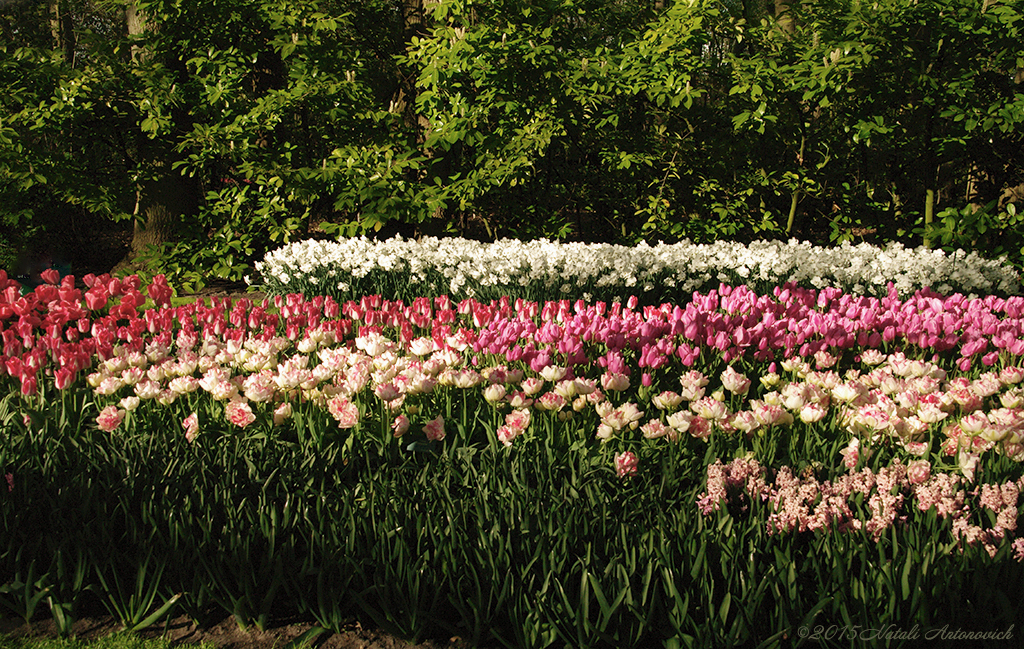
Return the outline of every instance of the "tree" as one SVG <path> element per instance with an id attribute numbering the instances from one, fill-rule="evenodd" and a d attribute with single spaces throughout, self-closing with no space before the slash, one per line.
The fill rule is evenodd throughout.
<path id="1" fill-rule="evenodd" d="M 209 0 L 187 3 L 140 0 L 117 7 L 120 29 L 99 33 L 82 30 L 80 44 L 84 54 L 73 68 L 46 48 L 23 49 L 3 60 L 5 132 L 9 142 L 1 156 L 7 172 L 21 184 L 9 188 L 19 193 L 34 189 L 118 219 L 138 218 L 133 253 L 150 244 L 166 266 L 199 281 L 205 275 L 240 278 L 254 253 L 307 228 L 312 210 L 331 206 L 338 167 L 326 164 L 334 149 L 386 131 L 379 123 L 373 89 L 359 77 L 365 69 L 368 83 L 381 76 L 360 54 L 360 35 L 341 14 L 325 13 L 318 2 Z M 109 177 L 97 184 L 91 169 L 78 165 L 76 155 L 84 149 L 92 159 L 100 158 Z M 338 2 L 328 8 L 344 10 Z"/>
<path id="2" fill-rule="evenodd" d="M 48 1 L 0 5 L 0 196 L 9 233 L 65 218 L 70 209 L 115 220 L 138 219 L 135 250 L 181 279 L 241 278 L 266 250 L 295 237 L 451 230 L 483 236 L 602 238 L 621 241 L 802 236 L 817 240 L 859 238 L 1015 245 L 1016 212 L 1005 203 L 1024 180 L 1019 7 L 1006 1 L 906 0 L 800 2 L 603 0 L 191 0 Z"/>

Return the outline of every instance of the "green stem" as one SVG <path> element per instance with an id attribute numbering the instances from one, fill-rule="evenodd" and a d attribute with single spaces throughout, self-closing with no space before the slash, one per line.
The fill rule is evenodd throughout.
<path id="1" fill-rule="evenodd" d="M 800 194 L 799 191 L 793 191 L 791 198 L 791 204 L 788 216 L 786 231 L 787 235 L 791 232 L 793 225 Z"/>
<path id="2" fill-rule="evenodd" d="M 930 189 L 926 191 L 925 213 L 924 218 L 925 229 L 923 240 L 923 245 L 927 248 L 931 249 L 932 243 L 930 233 L 933 220 L 934 208 L 934 191 Z"/>
<path id="3" fill-rule="evenodd" d="M 787 235 L 791 232 L 795 217 L 796 210 L 799 200 L 800 194 L 799 189 L 795 189 L 792 194 L 791 199 L 791 204 L 787 222 L 786 231 Z M 806 144 L 806 137 L 802 134 L 800 148 L 798 156 L 798 161 L 801 167 L 803 166 L 803 162 Z"/>

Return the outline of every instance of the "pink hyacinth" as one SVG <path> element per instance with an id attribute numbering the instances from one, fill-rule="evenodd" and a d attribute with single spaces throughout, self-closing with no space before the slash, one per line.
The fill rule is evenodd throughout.
<path id="1" fill-rule="evenodd" d="M 1017 562 L 1024 562 L 1024 537 L 1015 539 L 1012 545 L 1012 549 L 1014 554 L 1014 557 Z"/>

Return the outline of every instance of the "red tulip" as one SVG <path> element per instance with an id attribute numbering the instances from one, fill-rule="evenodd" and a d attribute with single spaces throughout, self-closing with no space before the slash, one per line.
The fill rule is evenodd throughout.
<path id="1" fill-rule="evenodd" d="M 52 285 L 56 285 L 60 280 L 60 275 L 58 270 L 52 268 L 48 268 L 40 273 L 42 280 L 47 284 Z"/>
<path id="2" fill-rule="evenodd" d="M 85 298 L 86 304 L 88 309 L 94 311 L 99 310 L 105 307 L 109 298 L 106 288 L 99 284 L 98 284 L 85 293 Z"/>

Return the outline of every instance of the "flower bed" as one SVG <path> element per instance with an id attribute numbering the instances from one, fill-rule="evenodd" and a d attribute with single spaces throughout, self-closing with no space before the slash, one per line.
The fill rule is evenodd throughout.
<path id="1" fill-rule="evenodd" d="M 264 625 L 275 615 L 301 614 L 335 630 L 355 616 L 409 637 L 448 632 L 504 646 L 649 646 L 652 642 L 728 644 L 793 636 L 801 626 L 887 620 L 1006 626 L 1020 614 L 996 604 L 1019 589 L 1024 571 L 1024 538 L 1016 537 L 1024 446 L 1024 297 L 942 295 L 925 289 L 902 297 L 893 285 L 880 297 L 786 284 L 764 293 L 728 284 L 691 295 L 686 303 L 642 306 L 636 295 L 616 302 L 451 299 L 436 295 L 403 302 L 368 296 L 345 302 L 290 293 L 260 302 L 220 300 L 170 307 L 171 289 L 159 277 L 145 291 L 156 306 L 148 310 L 139 278 L 87 277 L 85 292 L 51 274 L 47 284 L 22 297 L 16 284 L 0 276 L 0 315 L 7 396 L 0 400 L 0 470 L 8 477 L 0 507 L 8 537 L 0 550 L 0 601 L 28 616 L 46 597 L 55 618 L 70 619 L 84 606 L 102 604 L 132 627 L 178 606 L 197 618 L 225 609 L 242 623 Z M 977 608 L 961 607 L 964 589 L 976 594 Z"/>
<path id="2" fill-rule="evenodd" d="M 301 240 L 270 253 L 256 267 L 268 292 L 328 295 L 343 301 L 374 293 L 407 301 L 423 295 L 447 294 L 454 298 L 471 297 L 486 301 L 512 295 L 536 301 L 583 298 L 586 302 L 623 300 L 633 295 L 645 304 L 685 303 L 693 291 L 707 292 L 720 284 L 747 285 L 760 293 L 790 282 L 808 288 L 836 287 L 851 293 L 885 297 L 891 282 L 901 297 L 929 287 L 944 294 L 1017 294 L 1020 290 L 1020 275 L 1001 260 L 987 260 L 973 252 L 958 251 L 951 255 L 921 247 L 913 250 L 894 243 L 884 248 L 863 244 L 826 248 L 798 242 L 757 241 L 747 245 L 732 242 L 663 244 L 628 247 L 616 245 L 503 240 L 491 244 L 457 238 L 373 241 L 364 237 L 332 241 Z"/>

